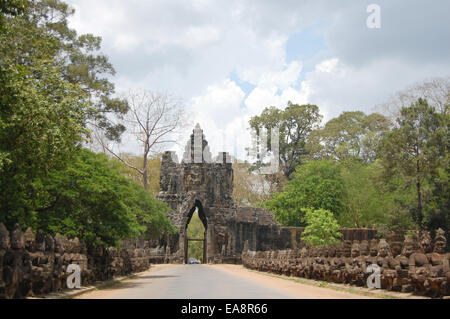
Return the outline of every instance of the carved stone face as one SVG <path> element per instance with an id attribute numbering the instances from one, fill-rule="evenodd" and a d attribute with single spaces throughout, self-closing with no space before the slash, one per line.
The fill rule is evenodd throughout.
<path id="1" fill-rule="evenodd" d="M 36 234 L 35 246 L 35 250 L 39 252 L 44 252 L 45 250 L 45 237 L 39 229 Z"/>
<path id="2" fill-rule="evenodd" d="M 330 249 L 329 247 L 324 246 L 322 252 L 322 256 L 325 257 L 329 257 Z"/>
<path id="3" fill-rule="evenodd" d="M 336 257 L 340 258 L 341 257 L 343 256 L 343 244 L 341 241 L 336 248 Z"/>
<path id="4" fill-rule="evenodd" d="M 377 240 L 373 239 L 372 241 L 371 239 L 370 246 L 370 256 L 374 257 L 378 255 L 378 245 Z"/>
<path id="5" fill-rule="evenodd" d="M 355 258 L 360 256 L 360 244 L 358 242 L 354 242 L 352 245 L 351 252 L 351 257 Z"/>
<path id="6" fill-rule="evenodd" d="M 303 247 L 301 250 L 300 254 L 301 258 L 307 258 L 309 256 L 308 251 L 306 247 Z"/>
<path id="7" fill-rule="evenodd" d="M 46 236 L 45 239 L 45 251 L 51 253 L 53 253 L 55 249 L 55 244 L 54 239 L 50 236 Z"/>
<path id="8" fill-rule="evenodd" d="M 55 253 L 62 254 L 64 254 L 64 249 L 63 240 L 61 235 L 57 234 L 55 237 Z"/>
<path id="9" fill-rule="evenodd" d="M 317 251 L 317 247 L 311 247 L 310 252 L 310 256 L 312 257 L 316 257 L 318 256 Z"/>
<path id="10" fill-rule="evenodd" d="M 29 251 L 34 251 L 35 245 L 35 236 L 31 228 L 28 228 L 24 234 L 25 246 L 25 248 Z"/>
<path id="11" fill-rule="evenodd" d="M 378 247 L 378 256 L 383 257 L 389 256 L 390 254 L 390 247 L 386 240 L 382 239 L 379 244 Z"/>
<path id="12" fill-rule="evenodd" d="M 344 242 L 343 251 L 343 256 L 349 258 L 347 257 L 351 257 L 351 253 L 352 243 L 350 241 L 346 241 Z"/>
<path id="13" fill-rule="evenodd" d="M 391 243 L 391 252 L 393 257 L 400 255 L 402 248 L 402 246 L 401 242 L 395 242 Z"/>
<path id="14" fill-rule="evenodd" d="M 9 247 L 10 241 L 9 237 L 9 233 L 4 224 L 0 223 L 0 250 L 7 250 Z"/>
<path id="15" fill-rule="evenodd" d="M 402 255 L 408 257 L 413 253 L 415 249 L 415 245 L 414 241 L 413 236 L 409 235 L 405 235 L 405 239 L 403 244 Z"/>
<path id="16" fill-rule="evenodd" d="M 436 231 L 436 235 L 434 247 L 434 252 L 441 254 L 444 254 L 445 252 L 447 243 L 446 242 L 445 232 L 441 229 L 439 229 Z"/>
<path id="17" fill-rule="evenodd" d="M 328 256 L 331 257 L 335 257 L 336 255 L 336 247 L 334 246 L 330 246 L 328 252 Z"/>
<path id="18" fill-rule="evenodd" d="M 431 252 L 432 247 L 431 243 L 431 239 L 430 235 L 428 231 L 423 231 L 420 237 L 419 247 L 420 249 L 423 253 L 427 253 Z"/>
<path id="19" fill-rule="evenodd" d="M 25 244 L 24 243 L 24 238 L 23 233 L 18 224 L 16 224 L 14 229 L 11 235 L 11 248 L 14 249 L 23 249 Z"/>
<path id="20" fill-rule="evenodd" d="M 80 251 L 80 242 L 78 238 L 76 238 L 69 241 L 71 242 L 72 252 L 73 253 L 79 253 Z"/>
<path id="21" fill-rule="evenodd" d="M 368 256 L 370 253 L 369 244 L 367 240 L 362 240 L 360 244 L 360 255 L 363 256 Z"/>
<path id="22" fill-rule="evenodd" d="M 438 253 L 439 254 L 444 254 L 446 249 L 446 241 L 441 239 L 441 240 L 435 242 L 434 248 L 434 252 Z"/>

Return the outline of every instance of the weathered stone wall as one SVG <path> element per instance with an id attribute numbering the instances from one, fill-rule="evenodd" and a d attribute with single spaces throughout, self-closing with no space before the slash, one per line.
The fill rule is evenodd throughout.
<path id="1" fill-rule="evenodd" d="M 438 229 L 433 245 L 428 232 L 423 232 L 419 235 L 407 235 L 398 247 L 398 238 L 394 236 L 387 240 L 383 239 L 361 240 L 344 240 L 338 246 L 322 247 L 300 247 L 293 249 L 258 251 L 250 250 L 251 246 L 247 243 L 249 250 L 245 249 L 242 255 L 242 261 L 245 267 L 256 270 L 331 282 L 349 284 L 359 286 L 365 286 L 370 273 L 366 271 L 369 265 L 376 264 L 381 268 L 381 288 L 395 291 L 412 292 L 416 294 L 434 297 L 450 296 L 450 271 L 449 262 L 450 254 L 445 252 L 446 242 L 446 235 L 444 231 Z M 345 236 L 359 236 L 367 232 L 350 232 Z"/>
<path id="2" fill-rule="evenodd" d="M 76 239 L 69 239 L 58 234 L 54 237 L 44 235 L 38 231 L 35 235 L 30 228 L 24 234 L 17 224 L 10 233 L 3 224 L 0 224 L 0 299 L 23 298 L 42 295 L 63 290 L 67 287 L 66 283 L 68 275 L 66 271 L 69 264 L 78 264 L 81 269 L 81 285 L 87 285 L 97 281 L 109 280 L 115 277 L 146 270 L 150 267 L 149 256 L 153 253 L 147 241 L 124 241 L 122 249 L 97 247 L 88 251 L 83 243 Z"/>

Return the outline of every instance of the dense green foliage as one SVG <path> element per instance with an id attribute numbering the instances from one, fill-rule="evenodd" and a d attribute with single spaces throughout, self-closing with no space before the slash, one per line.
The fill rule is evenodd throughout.
<path id="1" fill-rule="evenodd" d="M 377 156 L 377 149 L 384 135 L 389 129 L 391 125 L 390 121 L 385 117 L 379 114 L 375 114 L 366 115 L 360 111 L 355 112 L 344 112 L 339 116 L 327 122 L 323 128 L 312 132 L 308 140 L 307 147 L 308 153 L 311 159 L 330 159 L 338 161 L 353 159 L 357 159 L 367 163 L 374 161 Z"/>
<path id="2" fill-rule="evenodd" d="M 267 149 L 271 152 L 271 133 L 273 128 L 277 127 L 279 130 L 279 156 L 281 169 L 288 179 L 294 172 L 296 167 L 302 163 L 303 158 L 307 153 L 306 146 L 308 137 L 311 132 L 316 129 L 322 118 L 319 112 L 319 108 L 314 105 L 299 105 L 289 102 L 285 110 L 280 110 L 275 107 L 266 108 L 260 116 L 252 117 L 250 121 L 250 127 L 255 130 L 257 135 L 260 135 L 262 129 L 267 130 Z M 258 159 L 262 161 L 265 159 Z"/>
<path id="3" fill-rule="evenodd" d="M 99 54 L 101 39 L 90 34 L 78 35 L 75 30 L 69 28 L 68 19 L 75 11 L 61 0 L 39 0 L 37 1 L 26 1 L 24 7 L 20 6 L 20 1 L 13 1 L 20 10 L 15 13 L 23 13 L 18 15 L 6 15 L 4 27 L 0 33 L 0 53 L 2 68 L 13 70 L 19 67 L 26 67 L 30 72 L 28 76 L 39 80 L 45 72 L 35 68 L 43 64 L 47 64 L 58 71 L 61 80 L 77 86 L 84 94 L 79 94 L 78 99 L 92 108 L 85 115 L 88 122 L 103 129 L 109 138 L 118 140 L 125 127 L 115 125 L 107 119 L 107 114 L 115 114 L 120 116 L 126 113 L 128 109 L 127 101 L 113 97 L 114 91 L 114 84 L 109 80 L 110 76 L 115 74 L 115 70 L 105 55 Z"/>
<path id="4" fill-rule="evenodd" d="M 283 192 L 275 194 L 273 199 L 267 201 L 265 205 L 269 210 L 275 214 L 277 221 L 283 225 L 296 226 L 305 226 L 304 215 L 305 208 L 326 209 L 338 215 L 343 210 L 344 204 L 342 200 L 344 190 L 342 182 L 339 175 L 339 167 L 330 161 L 317 161 L 311 162 L 297 168 L 294 179 L 288 183 Z"/>
<path id="5" fill-rule="evenodd" d="M 440 113 L 421 98 L 415 103 L 402 109 L 395 125 L 382 115 L 376 114 L 366 115 L 361 112 L 345 112 L 316 130 L 312 130 L 306 141 L 305 156 L 288 183 L 281 192 L 274 193 L 273 198 L 266 201 L 263 205 L 273 212 L 278 222 L 286 226 L 306 226 L 305 209 L 326 210 L 332 212 L 342 227 L 375 227 L 394 230 L 403 230 L 424 227 L 430 229 L 440 228 L 450 229 L 448 171 L 449 116 L 447 111 Z M 271 112 L 276 113 L 274 107 Z"/>
<path id="6" fill-rule="evenodd" d="M 173 232 L 173 228 L 166 217 L 164 212 L 168 209 L 166 204 L 157 201 L 148 194 L 143 187 L 119 174 L 122 167 L 118 164 L 108 160 L 104 154 L 95 154 L 87 150 L 83 149 L 67 167 L 60 171 L 52 171 L 43 182 L 43 188 L 47 194 L 47 206 L 38 210 L 32 226 L 42 229 L 51 233 L 63 233 L 72 237 L 76 236 L 91 244 L 98 244 L 115 245 L 118 239 L 138 236 L 146 230 L 151 229 L 153 235 Z"/>
<path id="7" fill-rule="evenodd" d="M 328 245 L 337 244 L 342 235 L 339 231 L 340 227 L 333 213 L 327 210 L 319 209 L 320 210 L 311 209 L 307 209 L 304 218 L 307 225 L 302 235 L 301 240 L 308 245 L 315 246 Z"/>
<path id="8" fill-rule="evenodd" d="M 133 237 L 146 232 L 155 237 L 175 231 L 164 213 L 168 206 L 154 200 L 142 187 L 124 176 L 124 167 L 102 155 L 96 155 L 82 148 L 83 143 L 89 138 L 89 128 L 94 124 L 111 139 L 118 139 L 124 128 L 110 123 L 107 114 L 124 115 L 129 107 L 126 102 L 113 97 L 114 87 L 109 78 L 115 71 L 106 56 L 99 54 L 101 39 L 92 35 L 79 35 L 68 27 L 68 17 L 74 12 L 67 4 L 58 0 L 14 1 L 0 1 L 0 116 L 0 220 L 10 228 L 17 222 L 23 227 L 40 228 L 49 233 L 60 232 L 71 237 L 76 236 L 86 241 L 88 245 L 115 245 L 120 238 Z"/>
<path id="9" fill-rule="evenodd" d="M 396 175 L 401 176 L 409 187 L 414 185 L 416 189 L 416 207 L 411 211 L 419 227 L 423 227 L 425 214 L 429 224 L 435 224 L 436 219 L 441 220 L 449 227 L 448 184 L 448 174 L 449 164 L 448 160 L 449 126 L 449 113 L 438 113 L 435 108 L 429 105 L 426 100 L 420 99 L 409 107 L 403 107 L 397 120 L 398 126 L 388 133 L 382 144 L 382 160 L 385 170 L 387 180 Z"/>

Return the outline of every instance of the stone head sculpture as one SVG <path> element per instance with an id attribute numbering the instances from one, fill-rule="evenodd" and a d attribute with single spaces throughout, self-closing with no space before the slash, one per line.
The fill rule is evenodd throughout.
<path id="1" fill-rule="evenodd" d="M 55 237 L 55 241 L 54 239 L 55 245 L 55 253 L 62 254 L 64 254 L 65 248 L 64 246 L 64 242 L 63 238 L 60 234 L 56 234 Z"/>
<path id="2" fill-rule="evenodd" d="M 301 250 L 300 255 L 301 258 L 305 258 L 309 257 L 308 249 L 305 247 L 304 246 Z"/>
<path id="3" fill-rule="evenodd" d="M 369 242 L 366 240 L 362 240 L 360 244 L 360 255 L 363 256 L 369 256 L 370 252 Z"/>
<path id="4" fill-rule="evenodd" d="M 412 235 L 405 235 L 404 243 L 403 244 L 402 255 L 409 257 L 415 250 L 416 246 L 415 241 Z"/>
<path id="5" fill-rule="evenodd" d="M 422 231 L 420 235 L 419 248 L 423 253 L 427 253 L 431 252 L 432 248 L 432 243 L 430 233 L 427 231 Z"/>
<path id="6" fill-rule="evenodd" d="M 309 256 L 312 257 L 316 257 L 316 248 L 315 246 L 311 246 L 310 248 L 309 246 Z"/>
<path id="7" fill-rule="evenodd" d="M 22 249 L 25 247 L 24 238 L 23 232 L 18 224 L 16 224 L 11 234 L 11 248 L 14 249 Z"/>
<path id="8" fill-rule="evenodd" d="M 343 256 L 344 244 L 345 243 L 341 242 L 337 245 L 336 250 L 336 257 L 340 258 L 341 257 Z"/>
<path id="9" fill-rule="evenodd" d="M 345 242 L 344 240 L 343 251 L 343 256 L 346 257 L 351 257 L 352 243 L 351 241 L 346 240 Z"/>
<path id="10" fill-rule="evenodd" d="M 9 233 L 4 224 L 2 223 L 0 223 L 0 250 L 5 250 L 9 249 L 10 242 Z"/>
<path id="11" fill-rule="evenodd" d="M 393 257 L 395 257 L 401 254 L 402 248 L 402 243 L 400 242 L 395 241 L 393 242 L 392 242 L 390 246 L 391 246 L 391 253 Z"/>
<path id="12" fill-rule="evenodd" d="M 436 229 L 436 234 L 434 246 L 434 250 L 433 251 L 440 254 L 444 254 L 446 249 L 447 242 L 446 241 L 445 231 L 440 228 L 437 231 Z"/>
<path id="13" fill-rule="evenodd" d="M 322 256 L 326 258 L 329 257 L 330 251 L 330 247 L 326 246 L 323 246 L 322 252 Z"/>
<path id="14" fill-rule="evenodd" d="M 35 235 L 31 227 L 28 227 L 24 234 L 25 246 L 25 248 L 29 251 L 34 251 L 35 247 Z"/>
<path id="15" fill-rule="evenodd" d="M 45 237 L 45 251 L 51 253 L 53 253 L 55 250 L 55 243 L 54 239 L 50 236 L 49 235 Z"/>
<path id="16" fill-rule="evenodd" d="M 335 257 L 336 255 L 336 247 L 337 246 L 333 245 L 329 247 L 328 252 L 328 256 L 331 257 Z"/>
<path id="17" fill-rule="evenodd" d="M 35 237 L 35 251 L 42 252 L 46 251 L 45 250 L 45 237 L 43 233 L 39 230 L 38 230 Z"/>
<path id="18" fill-rule="evenodd" d="M 360 255 L 360 245 L 358 241 L 354 241 L 351 248 L 351 257 L 354 258 L 359 257 Z"/>
<path id="19" fill-rule="evenodd" d="M 374 257 L 378 255 L 378 241 L 376 239 L 372 239 L 370 242 L 370 256 Z"/>
<path id="20" fill-rule="evenodd" d="M 391 253 L 390 246 L 385 239 L 381 239 L 378 245 L 378 256 L 383 257 L 391 256 L 390 255 Z"/>

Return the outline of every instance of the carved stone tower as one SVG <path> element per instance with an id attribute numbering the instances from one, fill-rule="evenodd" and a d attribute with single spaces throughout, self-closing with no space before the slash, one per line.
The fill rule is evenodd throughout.
<path id="1" fill-rule="evenodd" d="M 167 152 L 163 155 L 160 178 L 160 192 L 158 199 L 167 203 L 174 210 L 167 214 L 179 231 L 179 241 L 178 250 L 174 254 L 172 259 L 181 262 L 187 260 L 187 237 L 186 233 L 187 227 L 194 212 L 198 209 L 199 216 L 205 226 L 204 261 L 211 262 L 220 255 L 224 249 L 233 250 L 232 236 L 227 226 L 227 221 L 235 220 L 236 210 L 232 197 L 233 189 L 233 171 L 230 156 L 222 151 L 213 162 L 209 147 L 202 130 L 197 124 L 185 148 L 182 162 L 179 164 L 174 152 Z"/>

